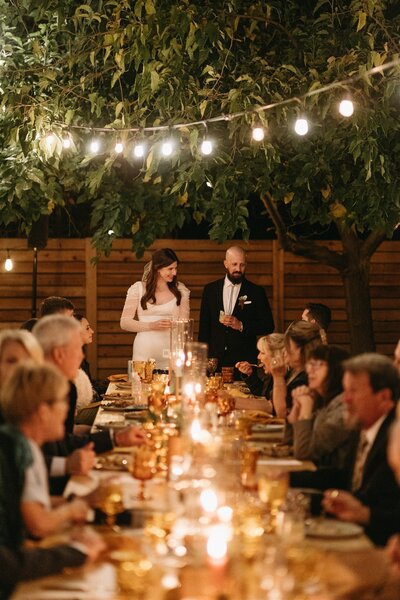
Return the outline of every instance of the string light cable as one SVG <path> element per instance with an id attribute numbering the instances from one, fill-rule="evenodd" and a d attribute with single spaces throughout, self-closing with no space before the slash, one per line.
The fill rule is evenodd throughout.
<path id="1" fill-rule="evenodd" d="M 299 96 L 295 96 L 282 100 L 246 110 L 220 115 L 206 119 L 180 123 L 140 127 L 118 128 L 77 125 L 56 121 L 54 124 L 64 129 L 86 131 L 94 133 L 142 133 L 140 134 L 176 130 L 200 126 L 205 126 L 214 123 L 233 120 L 256 113 L 260 114 L 277 108 L 297 103 L 302 103 L 308 98 L 331 91 L 333 89 L 346 87 L 362 79 L 373 76 L 400 65 L 400 57 L 389 62 L 372 68 L 362 73 L 340 80 L 335 81 L 322 87 L 310 90 Z M 354 110 L 354 106 L 351 100 L 347 97 L 340 102 L 339 113 L 346 117 L 351 116 Z M 173 143 L 171 139 L 165 141 L 166 146 L 162 148 L 163 156 L 170 156 L 173 150 Z M 261 132 L 262 126 L 258 125 L 253 128 L 253 138 L 262 141 L 264 137 Z M 90 148 L 91 153 L 97 153 L 100 148 L 100 140 L 92 140 Z M 118 145 L 119 141 L 115 148 L 115 152 L 122 151 Z M 141 156 L 142 148 L 136 151 L 140 154 L 134 156 Z"/>

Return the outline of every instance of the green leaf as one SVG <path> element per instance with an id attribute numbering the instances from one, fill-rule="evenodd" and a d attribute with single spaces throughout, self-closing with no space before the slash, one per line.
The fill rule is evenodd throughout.
<path id="1" fill-rule="evenodd" d="M 153 0 L 146 0 L 145 4 L 145 8 L 146 12 L 148 15 L 152 15 L 156 14 L 156 11 Z"/>
<path id="2" fill-rule="evenodd" d="M 159 83 L 160 79 L 158 73 L 154 70 L 152 70 L 151 73 L 151 91 L 154 92 L 156 91 L 159 86 Z"/>
<path id="3" fill-rule="evenodd" d="M 359 11 L 358 13 L 358 17 L 357 32 L 361 31 L 364 27 L 365 27 L 366 23 L 367 14 L 363 11 Z"/>

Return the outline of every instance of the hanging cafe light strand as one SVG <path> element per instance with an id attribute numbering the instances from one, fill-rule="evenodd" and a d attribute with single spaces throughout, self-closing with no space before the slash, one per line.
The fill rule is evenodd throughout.
<path id="1" fill-rule="evenodd" d="M 387 63 L 372 68 L 366 71 L 342 80 L 336 81 L 316 89 L 310 90 L 299 96 L 294 96 L 284 100 L 256 107 L 250 110 L 245 110 L 216 116 L 200 120 L 174 124 L 140 127 L 120 128 L 102 127 L 67 124 L 60 122 L 55 122 L 55 124 L 61 127 L 71 129 L 84 130 L 94 132 L 120 133 L 125 132 L 139 132 L 144 133 L 186 128 L 224 121 L 230 121 L 248 115 L 265 112 L 272 109 L 289 105 L 293 103 L 301 103 L 308 98 L 323 93 L 325 93 L 335 88 L 346 86 L 360 80 L 383 72 L 400 64 L 400 57 Z"/>

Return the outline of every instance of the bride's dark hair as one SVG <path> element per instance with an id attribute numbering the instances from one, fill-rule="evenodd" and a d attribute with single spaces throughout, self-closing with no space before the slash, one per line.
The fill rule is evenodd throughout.
<path id="1" fill-rule="evenodd" d="M 144 280 L 146 287 L 145 292 L 140 301 L 143 310 L 146 310 L 148 302 L 154 304 L 156 303 L 155 295 L 158 273 L 159 270 L 170 265 L 175 262 L 180 263 L 176 254 L 171 248 L 163 248 L 153 253 L 150 268 L 148 273 Z M 177 300 L 177 305 L 179 306 L 181 302 L 181 293 L 178 287 L 177 277 L 175 276 L 168 286 L 170 290 L 175 296 Z"/>

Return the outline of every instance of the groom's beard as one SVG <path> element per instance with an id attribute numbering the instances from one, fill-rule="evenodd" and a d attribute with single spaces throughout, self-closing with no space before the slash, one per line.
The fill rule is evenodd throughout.
<path id="1" fill-rule="evenodd" d="M 227 272 L 227 276 L 230 282 L 234 284 L 238 284 L 243 282 L 244 276 L 245 275 L 240 272 L 235 272 L 231 273 Z"/>

